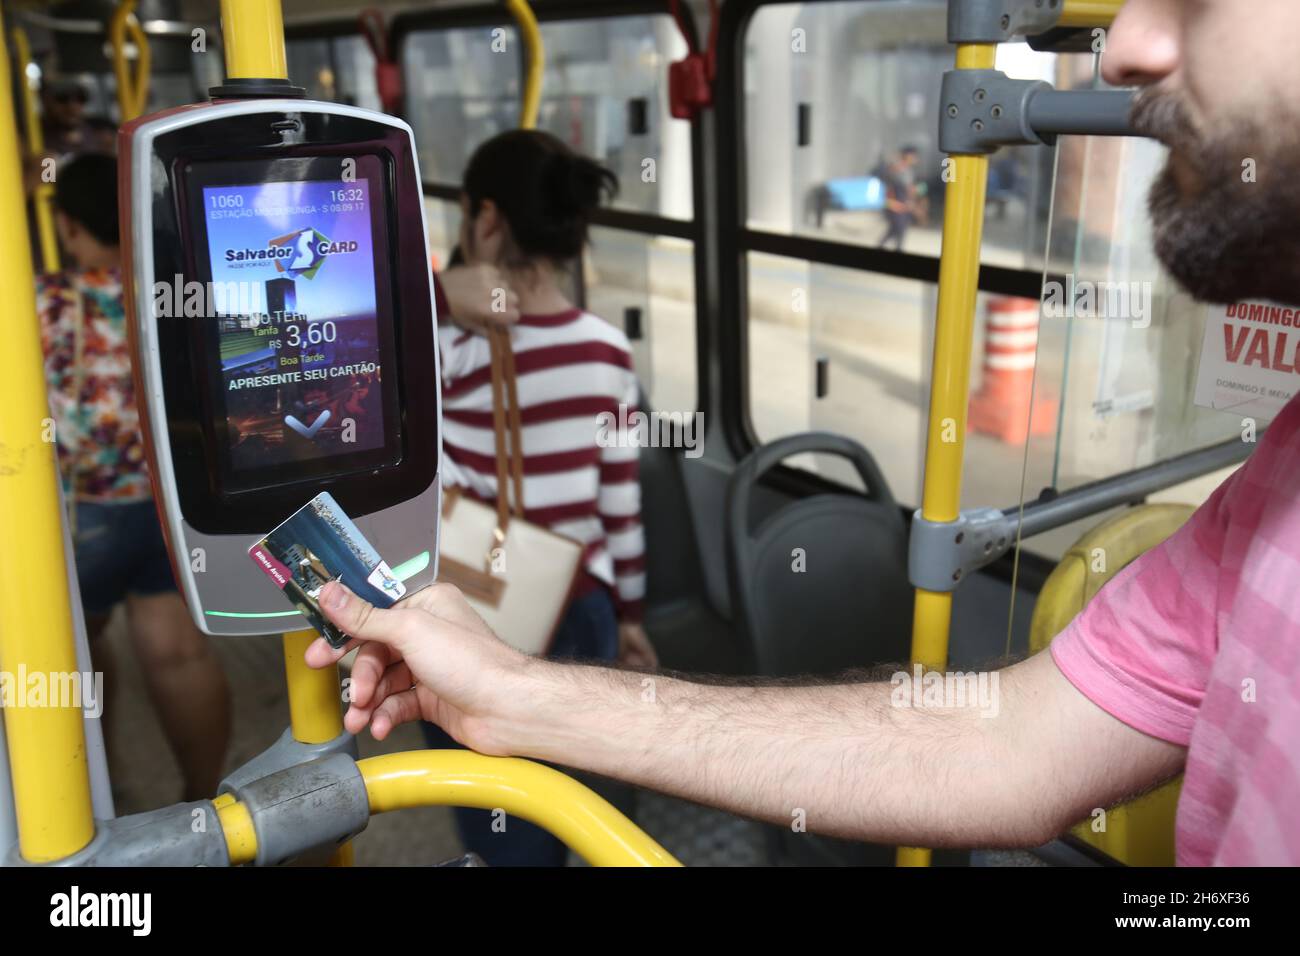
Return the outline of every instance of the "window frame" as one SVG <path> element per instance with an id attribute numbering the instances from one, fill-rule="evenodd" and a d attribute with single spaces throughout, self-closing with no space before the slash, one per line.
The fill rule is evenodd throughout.
<path id="1" fill-rule="evenodd" d="M 830 239 L 752 229 L 748 224 L 748 193 L 744 91 L 745 38 L 754 15 L 763 7 L 787 4 L 793 0 L 730 0 L 721 7 L 715 109 L 718 128 L 716 160 L 718 170 L 732 170 L 731 186 L 717 193 L 720 262 L 726 264 L 718 289 L 719 315 L 725 338 L 735 346 L 721 354 L 722 398 L 722 422 L 731 451 L 739 459 L 763 444 L 753 423 L 749 407 L 748 328 L 748 254 L 752 252 L 773 254 L 817 264 L 938 284 L 940 257 L 883 250 Z M 992 294 L 1041 298 L 1044 271 L 981 264 L 976 290 Z M 798 0 L 806 4 L 846 2 L 842 0 Z M 851 0 L 865 5 L 881 0 Z"/>

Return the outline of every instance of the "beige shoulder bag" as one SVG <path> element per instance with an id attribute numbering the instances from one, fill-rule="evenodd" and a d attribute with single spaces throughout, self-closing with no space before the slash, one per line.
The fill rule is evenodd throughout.
<path id="1" fill-rule="evenodd" d="M 522 434 L 513 352 L 507 331 L 494 329 L 488 335 L 491 352 L 491 383 L 497 478 L 496 509 L 463 495 L 458 488 L 449 489 L 444 497 L 440 535 L 439 579 L 458 586 L 475 609 L 503 641 L 527 653 L 540 656 L 548 650 L 579 570 L 583 547 L 580 542 L 524 520 Z M 510 505 L 510 484 L 514 492 L 514 505 Z"/>

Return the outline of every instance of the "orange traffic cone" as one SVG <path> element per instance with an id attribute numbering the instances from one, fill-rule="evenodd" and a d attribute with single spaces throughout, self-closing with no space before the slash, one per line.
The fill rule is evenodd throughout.
<path id="1" fill-rule="evenodd" d="M 1055 428 L 1058 403 L 1054 400 L 1034 397 L 1033 383 L 1039 322 L 1039 304 L 1036 300 L 1014 297 L 991 299 L 987 309 L 985 329 L 985 350 L 981 388 L 971 401 L 968 420 L 971 429 L 992 435 L 1009 444 L 1023 444 L 1031 433 L 1035 435 L 1051 434 Z"/>

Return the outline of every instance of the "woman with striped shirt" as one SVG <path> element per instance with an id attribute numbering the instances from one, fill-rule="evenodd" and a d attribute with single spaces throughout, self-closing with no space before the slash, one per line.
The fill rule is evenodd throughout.
<path id="1" fill-rule="evenodd" d="M 580 574 L 554 637 L 551 655 L 654 666 L 656 656 L 640 624 L 645 578 L 636 446 L 631 442 L 598 442 L 603 415 L 622 422 L 637 406 L 638 388 L 626 335 L 606 321 L 573 305 L 560 286 L 565 268 L 583 252 L 591 213 L 618 188 L 614 174 L 543 131 L 515 130 L 486 141 L 472 156 L 463 178 L 460 249 L 466 265 L 449 270 L 440 284 L 456 294 L 439 302 L 443 416 L 443 482 L 481 500 L 494 503 L 498 492 L 492 412 L 490 346 L 475 318 L 504 314 L 508 302 L 519 318 L 509 326 L 522 424 L 524 516 L 527 520 L 584 543 Z M 557 840 L 521 820 L 510 820 L 505 833 L 494 832 L 489 813 L 462 809 L 457 814 L 465 844 L 491 864 L 563 864 L 566 850 Z M 475 304 L 454 273 L 458 268 L 501 277 L 500 286 L 478 285 L 476 294 L 492 300 Z M 429 725 L 432 745 L 445 746 L 448 739 Z"/>

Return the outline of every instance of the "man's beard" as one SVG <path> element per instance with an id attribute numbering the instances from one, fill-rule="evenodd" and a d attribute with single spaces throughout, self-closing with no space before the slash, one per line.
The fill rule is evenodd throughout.
<path id="1" fill-rule="evenodd" d="M 1210 138 L 1197 132 L 1182 101 L 1172 94 L 1147 90 L 1138 95 L 1131 117 L 1135 132 L 1163 141 L 1171 150 L 1171 159 L 1152 186 L 1149 199 L 1156 254 L 1169 272 L 1192 296 L 1207 302 L 1230 303 L 1253 297 L 1300 305 L 1300 151 L 1287 123 L 1269 123 L 1267 129 L 1287 130 L 1287 135 L 1269 137 L 1263 121 L 1241 119 Z M 1173 155 L 1189 170 L 1199 192 L 1185 194 L 1174 171 Z"/>

